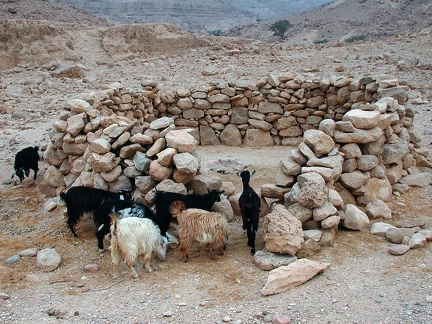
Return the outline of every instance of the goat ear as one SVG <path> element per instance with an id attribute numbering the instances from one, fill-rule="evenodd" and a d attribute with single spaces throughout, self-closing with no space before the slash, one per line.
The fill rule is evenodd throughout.
<path id="1" fill-rule="evenodd" d="M 241 177 L 239 176 L 241 176 L 241 172 L 243 171 L 237 171 L 236 175 L 237 173 L 237 176 Z"/>
<path id="2" fill-rule="evenodd" d="M 255 174 L 256 170 L 254 170 L 250 172 L 250 176 L 253 176 Z"/>
<path id="3" fill-rule="evenodd" d="M 168 244 L 169 244 L 168 239 L 168 238 L 162 235 L 161 236 L 163 243 L 164 246 Z"/>

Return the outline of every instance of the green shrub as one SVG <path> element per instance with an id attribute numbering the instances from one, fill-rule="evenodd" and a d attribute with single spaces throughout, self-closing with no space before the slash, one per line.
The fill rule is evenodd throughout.
<path id="1" fill-rule="evenodd" d="M 211 34 L 215 36 L 221 36 L 222 32 L 222 30 L 220 29 L 216 30 L 211 31 Z"/>
<path id="2" fill-rule="evenodd" d="M 329 42 L 329 40 L 327 39 L 323 39 L 319 40 L 316 40 L 312 43 L 317 44 L 323 44 Z"/>
<path id="3" fill-rule="evenodd" d="M 345 42 L 351 43 L 352 42 L 365 40 L 367 39 L 367 35 L 362 34 L 360 35 L 355 35 L 351 36 L 346 39 L 345 38 Z"/>
<path id="4" fill-rule="evenodd" d="M 275 37 L 276 36 L 279 36 L 282 40 L 285 39 L 285 35 L 286 31 L 293 25 L 287 20 L 279 20 L 271 25 L 270 28 L 273 32 Z"/>

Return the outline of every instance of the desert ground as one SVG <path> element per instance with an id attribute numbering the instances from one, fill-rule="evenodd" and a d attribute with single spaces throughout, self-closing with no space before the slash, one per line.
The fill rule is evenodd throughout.
<path id="1" fill-rule="evenodd" d="M 330 264 L 330 268 L 302 285 L 279 294 L 263 297 L 260 292 L 269 274 L 255 266 L 238 217 L 230 223 L 229 242 L 225 255 L 210 260 L 206 251 L 198 247 L 192 252 L 188 263 L 183 263 L 176 248 L 169 249 L 166 261 L 152 260 L 155 271 L 149 274 L 138 266 L 139 280 L 131 279 L 124 266 L 119 280 L 113 279 L 109 251 L 102 254 L 97 251 L 92 221 L 82 221 L 78 228 L 78 238 L 72 237 L 64 222 L 63 205 L 48 213 L 43 206 L 49 200 L 38 192 L 37 184 L 43 177 L 45 164 L 42 160 L 36 184 L 26 187 L 11 180 L 15 152 L 29 145 L 46 146 L 52 128 L 65 102 L 80 93 L 104 88 L 108 83 L 117 82 L 139 90 L 141 79 L 153 79 L 163 88 L 193 87 L 236 77 L 259 80 L 271 73 L 288 72 L 326 76 L 337 74 L 359 77 L 370 75 L 387 75 L 410 87 L 408 105 L 414 106 L 416 113 L 415 124 L 422 134 L 422 144 L 428 151 L 432 150 L 432 91 L 431 30 L 413 34 L 406 33 L 372 42 L 346 43 L 335 42 L 322 45 L 299 45 L 269 44 L 251 40 L 210 37 L 205 39 L 205 44 L 188 48 L 155 51 L 144 55 L 121 53 L 114 59 L 101 50 L 98 34 L 102 25 L 91 28 L 78 26 L 71 37 L 73 52 L 47 63 L 44 49 L 49 39 L 29 39 L 25 60 L 15 66 L 0 71 L 0 257 L 0 291 L 9 298 L 0 299 L 0 323 L 266 323 L 290 317 L 292 323 L 430 323 L 432 316 L 432 243 L 399 256 L 388 254 L 389 241 L 365 232 L 339 230 L 335 244 L 309 258 Z M 213 172 L 206 167 L 209 161 L 225 156 L 232 156 L 249 164 L 256 172 L 250 185 L 257 190 L 263 183 L 273 183 L 279 161 L 288 153 L 289 147 L 254 148 L 240 147 L 205 146 L 197 148 L 202 160 L 202 172 Z M 407 193 L 393 198 L 389 203 L 393 216 L 389 223 L 420 217 L 428 218 L 427 228 L 432 229 L 432 187 L 414 188 Z M 22 257 L 17 263 L 7 264 L 3 261 L 27 248 L 43 249 L 48 247 L 56 249 L 62 259 L 59 267 L 53 272 L 43 272 L 37 268 L 35 257 Z M 81 64 L 87 73 L 84 78 L 55 78 L 52 73 L 59 65 Z M 217 174 L 225 181 L 233 181 L 237 192 L 241 191 L 240 178 L 233 174 Z M 84 272 L 83 267 L 89 264 L 97 264 L 101 269 L 95 273 Z M 52 21 L 51 26 L 61 35 L 66 26 Z M 261 228 L 258 234 L 257 250 L 264 248 Z M 209 66 L 216 67 L 217 75 L 204 75 Z"/>

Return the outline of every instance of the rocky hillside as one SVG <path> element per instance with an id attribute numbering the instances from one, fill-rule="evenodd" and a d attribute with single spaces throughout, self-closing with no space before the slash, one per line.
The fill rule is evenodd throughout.
<path id="1" fill-rule="evenodd" d="M 90 27 L 77 24 L 60 22 L 53 24 L 47 21 L 17 20 L 0 20 L 0 28 L 3 32 L 0 47 L 0 71 L 15 67 L 29 64 L 44 65 L 50 65 L 49 69 L 54 68 L 61 62 L 67 62 L 71 64 L 83 64 L 87 66 L 94 64 L 101 64 L 110 65 L 117 61 L 131 60 L 136 57 L 143 58 L 156 53 L 157 55 L 180 54 L 184 49 L 198 48 L 208 44 L 206 40 L 172 25 L 160 24 L 144 24 Z"/>
<path id="2" fill-rule="evenodd" d="M 223 36 L 250 38 L 267 42 L 279 41 L 270 30 L 270 25 L 277 20 L 286 19 L 294 25 L 287 31 L 285 43 L 290 44 L 342 41 L 353 36 L 373 41 L 402 33 L 415 33 L 432 29 L 432 3 L 428 0 L 340 0 L 333 1 L 317 0 L 304 2 L 294 1 L 269 0 L 265 2 L 256 0 L 227 1 L 223 0 L 208 2 L 189 0 L 177 3 L 170 1 L 153 0 L 145 1 L 103 0 L 98 1 L 74 0 L 1 0 L 0 5 L 0 19 L 46 20 L 94 25 L 144 23 L 168 23 L 199 35 L 206 35 L 221 30 Z"/>
<path id="3" fill-rule="evenodd" d="M 430 30 L 432 26 L 432 2 L 428 0 L 337 0 L 299 14 L 287 15 L 276 19 L 288 19 L 293 25 L 287 32 L 286 42 L 291 44 L 336 41 L 344 40 L 353 36 L 360 36 L 372 41 L 403 33 L 416 33 L 426 29 Z M 235 28 L 223 34 L 227 36 L 235 36 L 258 39 L 265 41 L 277 41 L 269 28 L 274 21 L 258 23 L 252 25 Z"/>
<path id="4" fill-rule="evenodd" d="M 55 0 L 59 2 L 69 4 L 92 13 L 99 17 L 103 17 L 110 22 L 116 24 L 145 23 L 168 23 L 173 24 L 187 31 L 202 35 L 219 30 L 223 31 L 238 26 L 247 25 L 260 21 L 273 19 L 281 16 L 281 12 L 285 15 L 295 14 L 318 6 L 322 4 L 331 2 L 331 0 L 311 0 L 307 1 L 285 0 L 269 0 L 265 1 L 255 0 L 238 0 L 234 1 L 224 0 L 207 1 L 197 0 L 174 1 L 170 0 L 101 0 L 97 1 L 81 0 Z"/>
<path id="5" fill-rule="evenodd" d="M 107 21 L 92 14 L 87 11 L 78 9 L 70 5 L 46 0 L 0 0 L 0 19 L 27 20 L 45 20 L 61 22 L 78 23 L 89 25 L 108 25 Z"/>

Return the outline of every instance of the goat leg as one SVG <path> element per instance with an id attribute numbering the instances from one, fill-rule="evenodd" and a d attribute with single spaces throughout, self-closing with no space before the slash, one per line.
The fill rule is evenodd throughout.
<path id="1" fill-rule="evenodd" d="M 214 256 L 213 248 L 213 244 L 211 243 L 207 243 L 206 246 L 209 251 L 210 255 L 210 258 L 212 259 L 216 258 Z"/>
<path id="2" fill-rule="evenodd" d="M 119 262 L 119 258 L 118 251 L 115 244 L 111 246 L 111 251 L 113 270 L 114 278 L 117 279 L 119 275 L 119 269 L 118 271 Z"/>
<path id="3" fill-rule="evenodd" d="M 151 266 L 150 263 L 151 256 L 151 252 L 149 253 L 147 253 L 143 255 L 143 261 L 142 259 L 143 265 L 143 267 L 147 269 L 149 273 L 153 271 Z"/>
<path id="4" fill-rule="evenodd" d="M 217 240 L 215 243 L 215 249 L 217 254 L 220 255 L 224 255 L 224 251 L 223 251 L 225 246 L 224 242 L 220 240 Z"/>
<path id="5" fill-rule="evenodd" d="M 99 252 L 104 252 L 104 246 L 103 242 L 105 234 L 103 231 L 99 231 L 97 232 L 98 248 Z"/>
<path id="6" fill-rule="evenodd" d="M 73 227 L 71 230 L 74 237 L 77 238 L 78 236 Z"/>
<path id="7" fill-rule="evenodd" d="M 34 175 L 33 179 L 36 180 L 37 176 L 38 169 L 36 169 L 38 168 L 34 169 Z"/>
<path id="8" fill-rule="evenodd" d="M 224 252 L 222 247 L 220 245 L 216 250 L 218 255 L 224 255 Z"/>
<path id="9" fill-rule="evenodd" d="M 251 254 L 254 255 L 256 251 L 255 248 L 255 241 L 256 231 L 250 225 L 247 230 L 248 242 L 247 244 L 250 248 L 251 246 Z"/>
<path id="10" fill-rule="evenodd" d="M 129 271 L 134 279 L 135 279 L 139 278 L 139 274 L 136 271 L 133 266 L 133 262 L 129 260 L 126 260 L 126 264 L 129 270 Z"/>
<path id="11" fill-rule="evenodd" d="M 79 219 L 76 217 L 71 217 L 69 214 L 69 217 L 67 221 L 68 226 L 74 237 L 78 237 L 76 233 L 74 228 L 77 222 L 78 221 L 74 221 L 74 219 Z"/>
<path id="12" fill-rule="evenodd" d="M 183 262 L 187 262 L 188 260 L 188 256 L 186 252 L 186 247 L 184 245 L 180 245 L 179 250 L 180 251 Z"/>

